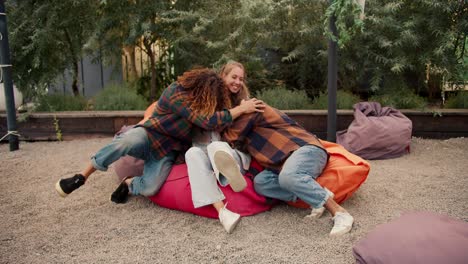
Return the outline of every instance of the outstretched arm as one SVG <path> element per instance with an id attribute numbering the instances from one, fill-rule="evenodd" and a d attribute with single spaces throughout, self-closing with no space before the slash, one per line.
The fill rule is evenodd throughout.
<path id="1" fill-rule="evenodd" d="M 168 88 L 167 94 L 163 93 L 159 102 L 159 107 L 169 109 L 170 112 L 179 115 L 188 120 L 192 123 L 206 130 L 220 130 L 231 124 L 233 120 L 239 117 L 240 115 L 248 113 L 263 111 L 264 103 L 260 100 L 256 99 L 244 100 L 240 105 L 228 110 L 217 111 L 211 116 L 196 114 L 189 106 L 186 99 L 186 92 L 182 91 L 183 90 L 176 91 L 171 94 Z"/>

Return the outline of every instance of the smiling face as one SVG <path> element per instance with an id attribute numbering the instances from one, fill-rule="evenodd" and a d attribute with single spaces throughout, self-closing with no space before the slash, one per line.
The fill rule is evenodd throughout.
<path id="1" fill-rule="evenodd" d="M 232 68 L 232 70 L 227 73 L 223 76 L 223 79 L 230 92 L 236 94 L 243 88 L 244 82 L 244 70 L 241 68 L 236 66 Z"/>

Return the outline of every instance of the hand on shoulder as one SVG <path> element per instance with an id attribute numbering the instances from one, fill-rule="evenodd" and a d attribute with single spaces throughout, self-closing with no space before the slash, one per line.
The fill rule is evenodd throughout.
<path id="1" fill-rule="evenodd" d="M 243 100 L 242 99 L 240 106 L 242 110 L 243 113 L 246 114 L 256 112 L 264 112 L 265 104 L 263 101 L 255 98 L 251 98 L 253 99 Z"/>

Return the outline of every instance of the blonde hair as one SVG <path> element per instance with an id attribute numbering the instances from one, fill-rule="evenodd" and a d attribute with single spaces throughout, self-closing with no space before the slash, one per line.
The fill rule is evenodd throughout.
<path id="1" fill-rule="evenodd" d="M 187 101 L 190 107 L 195 113 L 208 116 L 213 115 L 215 111 L 221 110 L 225 107 L 230 108 L 231 105 L 227 90 L 223 80 L 216 72 L 207 68 L 198 68 L 186 72 L 181 76 L 178 77 L 177 82 L 183 87 L 190 92 Z"/>
<path id="2" fill-rule="evenodd" d="M 241 69 L 244 73 L 244 79 L 243 84 L 241 90 L 237 93 L 236 94 L 229 92 L 229 96 L 232 106 L 236 106 L 239 105 L 242 100 L 246 100 L 250 98 L 250 93 L 248 88 L 245 83 L 247 78 L 247 73 L 246 75 L 245 67 L 240 63 L 236 61 L 229 61 L 229 62 L 222 66 L 219 72 L 219 74 L 223 80 L 233 69 L 237 67 Z"/>

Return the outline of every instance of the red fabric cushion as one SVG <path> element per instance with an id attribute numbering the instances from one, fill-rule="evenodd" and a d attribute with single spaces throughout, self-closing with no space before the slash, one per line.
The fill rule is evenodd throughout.
<path id="1" fill-rule="evenodd" d="M 149 199 L 160 206 L 171 209 L 179 210 L 211 218 L 218 218 L 218 212 L 211 206 L 206 206 L 198 208 L 194 208 L 191 196 L 191 191 L 186 164 L 174 165 L 165 183 L 157 194 L 153 195 Z M 253 188 L 253 183 L 250 177 L 244 176 L 247 182 L 247 187 L 241 192 L 235 193 L 230 186 L 223 187 L 219 186 L 226 198 L 223 202 L 228 204 L 227 208 L 232 211 L 238 213 L 243 216 L 253 215 L 270 209 L 271 205 L 265 204 L 266 200 L 265 197 L 258 195 Z"/>

